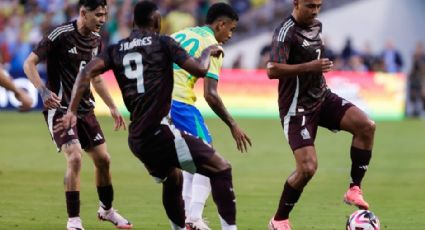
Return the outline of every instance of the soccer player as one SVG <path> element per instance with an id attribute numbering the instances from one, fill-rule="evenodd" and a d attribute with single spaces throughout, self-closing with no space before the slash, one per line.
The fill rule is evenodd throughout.
<path id="1" fill-rule="evenodd" d="M 57 124 L 59 119 L 65 114 L 70 101 L 71 93 L 77 75 L 92 58 L 99 53 L 101 45 L 101 38 L 98 33 L 105 22 L 107 15 L 107 0 L 79 0 L 79 15 L 77 19 L 55 28 L 42 39 L 25 61 L 24 70 L 29 79 L 39 91 L 42 97 L 45 109 L 43 113 L 53 139 L 57 146 L 58 150 L 64 152 L 67 164 L 64 185 L 68 216 L 67 230 L 83 230 L 82 222 L 79 216 L 80 210 L 80 174 L 82 158 L 82 149 L 88 152 L 93 161 L 95 168 L 96 183 L 100 204 L 98 211 L 99 219 L 109 221 L 121 229 L 132 229 L 132 224 L 118 213 L 112 206 L 113 196 L 113 189 L 110 171 L 110 156 L 107 150 L 103 133 L 94 113 L 94 99 L 90 89 L 85 90 L 83 99 L 78 106 L 78 126 L 71 129 L 66 133 L 54 132 L 54 128 Z M 111 114 L 115 121 L 115 130 L 125 126 L 125 122 L 116 107 L 100 76 L 96 76 L 92 81 L 93 87 L 110 109 Z M 43 83 L 35 66 L 42 60 L 47 60 L 47 86 Z"/>
<path id="2" fill-rule="evenodd" d="M 172 37 L 181 44 L 190 55 L 194 57 L 199 57 L 203 49 L 209 45 L 218 44 L 222 44 L 229 40 L 232 36 L 232 32 L 236 27 L 238 19 L 238 15 L 229 4 L 222 3 L 216 3 L 209 8 L 206 19 L 206 25 L 202 27 L 195 27 L 184 29 L 173 34 Z M 194 105 L 196 100 L 196 96 L 193 90 L 198 78 L 189 73 L 176 65 L 174 65 L 174 81 L 173 98 L 171 110 L 171 118 L 174 125 L 179 129 L 199 137 L 209 144 L 213 142 L 200 111 Z M 193 174 L 183 171 L 183 199 L 185 203 L 186 220 L 187 228 L 192 229 L 210 230 L 210 229 L 202 219 L 202 215 L 206 200 L 211 189 L 210 182 L 207 177 L 197 173 Z M 227 124 L 236 142 L 238 149 L 243 153 L 247 148 L 247 144 L 251 144 L 250 140 L 246 134 L 241 130 L 224 105 L 218 93 L 217 88 L 221 66 L 223 59 L 220 57 L 211 59 L 210 67 L 204 79 L 204 95 L 205 99 L 214 112 Z"/>
<path id="3" fill-rule="evenodd" d="M 356 106 L 335 94 L 327 86 L 323 74 L 333 69 L 333 63 L 326 58 L 322 58 L 323 50 L 323 44 L 321 36 L 322 28 L 321 22 L 316 19 L 322 4 L 322 0 L 293 0 L 294 8 L 291 16 L 284 20 L 274 32 L 270 61 L 267 67 L 269 79 L 279 79 L 279 97 L 278 101 L 281 120 L 285 135 L 292 150 L 296 163 L 296 169 L 288 178 L 284 186 L 279 205 L 276 213 L 269 223 L 269 230 L 287 230 L 291 229 L 288 218 L 290 212 L 298 200 L 304 188 L 317 170 L 317 155 L 314 145 L 318 125 L 334 131 L 345 130 L 353 135 L 351 147 L 351 182 L 348 190 L 344 197 L 345 202 L 366 210 L 370 207 L 362 197 L 361 182 L 367 170 L 373 145 L 375 129 L 375 123 L 371 120 Z"/>
<path id="4" fill-rule="evenodd" d="M 219 46 L 214 45 L 206 48 L 197 61 L 192 57 L 171 37 L 159 35 L 161 16 L 155 3 L 148 1 L 137 2 L 134 11 L 134 20 L 135 28 L 129 37 L 111 46 L 99 56 L 88 63 L 85 69 L 80 72 L 73 90 L 71 102 L 68 112 L 63 118 L 62 129 L 66 130 L 75 124 L 77 106 L 83 94 L 87 89 L 89 80 L 105 71 L 112 69 L 121 90 L 126 107 L 130 111 L 129 146 L 135 156 L 143 163 L 150 174 L 159 182 L 163 182 L 163 204 L 173 229 L 180 230 L 185 230 L 185 223 L 184 204 L 182 198 L 182 175 L 179 168 L 192 173 L 197 172 L 210 178 L 213 198 L 218 207 L 218 211 L 225 225 L 224 230 L 236 230 L 236 206 L 232 183 L 231 165 L 211 147 L 198 138 L 175 128 L 169 120 L 168 115 L 170 110 L 173 85 L 173 62 L 195 76 L 205 76 L 208 70 L 210 61 L 209 55 L 218 56 L 222 51 Z"/>
<path id="5" fill-rule="evenodd" d="M 33 101 L 29 95 L 23 90 L 15 85 L 13 81 L 5 70 L 0 67 L 0 86 L 4 87 L 7 91 L 8 90 L 12 91 L 15 95 L 16 99 L 22 103 L 19 107 L 19 111 L 24 112 L 24 111 L 28 111 L 31 109 Z"/>

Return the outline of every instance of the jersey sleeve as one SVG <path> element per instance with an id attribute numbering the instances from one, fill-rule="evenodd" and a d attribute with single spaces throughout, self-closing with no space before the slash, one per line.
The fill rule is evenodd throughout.
<path id="1" fill-rule="evenodd" d="M 34 47 L 33 52 L 38 56 L 40 60 L 45 60 L 48 54 L 54 45 L 54 41 L 50 40 L 48 36 L 44 36 L 40 42 Z"/>
<path id="2" fill-rule="evenodd" d="M 286 64 L 288 60 L 292 41 L 292 31 L 293 30 L 289 29 L 285 32 L 285 27 L 278 29 L 274 33 L 271 46 L 270 59 L 271 62 L 282 63 Z"/>
<path id="3" fill-rule="evenodd" d="M 173 62 L 179 65 L 183 64 L 190 56 L 189 55 L 186 51 L 186 50 L 181 47 L 174 39 L 168 36 L 161 36 L 161 39 L 165 45 L 166 48 L 170 54 Z"/>
<path id="4" fill-rule="evenodd" d="M 214 79 L 218 81 L 222 64 L 223 60 L 224 59 L 220 56 L 219 58 L 213 57 L 210 61 L 210 66 L 208 71 L 206 77 Z"/>

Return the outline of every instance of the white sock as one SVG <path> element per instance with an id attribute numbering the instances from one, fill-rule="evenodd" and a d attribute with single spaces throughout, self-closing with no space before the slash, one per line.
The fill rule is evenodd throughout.
<path id="1" fill-rule="evenodd" d="M 184 201 L 185 209 L 185 215 L 187 218 L 190 214 L 190 209 L 192 197 L 192 186 L 193 174 L 189 173 L 185 171 L 182 171 L 183 177 L 183 182 L 182 197 Z"/>
<path id="2" fill-rule="evenodd" d="M 203 175 L 195 173 L 193 176 L 192 187 L 192 198 L 189 217 L 193 220 L 197 220 L 202 218 L 202 216 L 206 201 L 211 191 L 210 179 L 207 177 Z"/>
<path id="3" fill-rule="evenodd" d="M 237 226 L 235 225 L 231 225 L 227 224 L 227 223 L 220 215 L 220 221 L 222 228 L 222 230 L 237 230 Z"/>
<path id="4" fill-rule="evenodd" d="M 186 227 L 182 228 L 174 223 L 173 221 L 169 220 L 170 221 L 171 229 L 174 230 L 186 230 L 186 228 L 184 228 Z"/>

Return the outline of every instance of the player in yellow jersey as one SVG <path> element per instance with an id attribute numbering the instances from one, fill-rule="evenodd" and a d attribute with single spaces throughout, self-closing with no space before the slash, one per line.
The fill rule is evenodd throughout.
<path id="1" fill-rule="evenodd" d="M 230 5 L 223 3 L 218 3 L 211 6 L 207 12 L 206 25 L 202 27 L 196 27 L 188 28 L 177 32 L 172 35 L 191 56 L 198 57 L 203 49 L 212 44 L 222 44 L 230 39 L 239 19 L 237 14 Z M 176 65 L 174 65 L 174 81 L 173 98 L 171 112 L 171 117 L 174 124 L 178 129 L 185 131 L 202 139 L 211 145 L 212 139 L 201 115 L 199 111 L 194 105 L 196 100 L 196 96 L 193 89 L 198 79 Z M 183 172 L 183 198 L 185 203 L 186 221 L 187 228 L 190 230 L 211 230 L 204 222 L 202 218 L 203 208 L 211 190 L 209 178 L 200 174 L 191 174 L 187 172 Z M 241 130 L 224 105 L 217 91 L 217 86 L 223 57 L 211 59 L 210 67 L 208 72 L 204 79 L 204 97 L 211 108 L 226 124 L 230 128 L 232 135 L 236 142 L 238 150 L 242 152 L 247 151 L 248 144 L 251 145 L 249 137 Z M 236 226 L 232 223 L 227 223 L 220 216 L 222 230 L 236 230 Z"/>

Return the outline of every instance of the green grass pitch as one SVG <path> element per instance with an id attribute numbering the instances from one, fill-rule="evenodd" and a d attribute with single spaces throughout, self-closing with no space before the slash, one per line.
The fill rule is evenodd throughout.
<path id="1" fill-rule="evenodd" d="M 20 114 L 11 112 L 1 112 L 0 117 L 0 230 L 52 230 L 65 229 L 66 213 L 62 180 L 64 175 L 65 161 L 62 155 L 57 153 L 49 135 L 41 113 Z M 378 122 L 373 158 L 363 184 L 365 197 L 381 221 L 381 229 L 396 230 L 424 229 L 425 223 L 425 141 L 424 136 L 425 122 L 420 120 L 409 120 L 401 122 Z M 232 163 L 234 184 L 237 198 L 237 220 L 239 230 L 265 230 L 269 219 L 275 212 L 284 181 L 294 168 L 294 161 L 278 120 L 254 119 L 238 119 L 241 126 L 250 136 L 254 144 L 247 154 L 238 153 L 228 128 L 219 119 L 208 119 L 207 123 L 212 133 L 216 149 Z M 316 143 L 319 159 L 319 168 L 315 176 L 305 190 L 291 217 L 294 230 L 341 230 L 345 228 L 346 217 L 356 209 L 342 203 L 342 197 L 348 186 L 350 162 L 349 157 L 350 135 L 343 133 L 334 134 L 324 129 L 320 129 Z M 101 122 L 112 159 L 112 171 L 115 194 L 114 207 L 132 221 L 136 230 L 165 230 L 170 229 L 161 201 L 161 185 L 155 183 L 147 173 L 143 166 L 130 152 L 127 145 L 127 131 L 112 132 L 112 119 L 108 117 L 99 117 Z M 96 217 L 98 202 L 94 181 L 93 167 L 90 158 L 85 154 L 83 161 L 81 188 L 81 214 L 85 228 L 89 230 L 106 229 L 114 229 L 110 223 L 99 222 Z M 204 215 L 208 218 L 213 229 L 220 229 L 215 206 L 209 197 Z"/>

